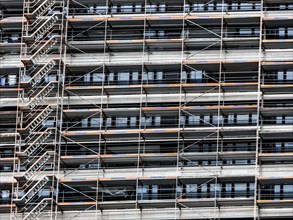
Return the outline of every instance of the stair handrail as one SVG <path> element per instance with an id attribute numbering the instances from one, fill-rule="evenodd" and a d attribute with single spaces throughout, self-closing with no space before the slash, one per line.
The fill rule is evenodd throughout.
<path id="1" fill-rule="evenodd" d="M 28 170 L 26 170 L 25 174 L 24 172 L 22 176 L 23 176 L 28 180 L 26 181 L 30 181 L 36 174 L 39 170 L 34 174 L 28 178 L 26 176 L 36 164 L 48 154 L 49 154 L 50 157 L 50 153 L 54 152 L 52 151 L 47 151 L 45 152 L 32 164 Z M 46 165 L 45 163 L 44 166 Z"/>
<path id="2" fill-rule="evenodd" d="M 42 132 L 42 134 L 35 139 L 29 146 L 29 147 L 25 149 L 25 150 L 20 153 L 22 153 L 26 155 L 27 155 L 27 152 L 30 148 L 32 146 L 35 144 L 36 144 L 36 143 L 41 137 L 53 129 L 51 128 L 47 128 L 46 130 Z"/>
<path id="3" fill-rule="evenodd" d="M 50 201 L 53 199 L 49 198 L 44 198 L 38 203 L 39 204 L 35 206 L 23 219 L 23 220 L 27 220 L 32 213 L 38 208 L 40 204 L 44 203 L 46 201 Z"/>

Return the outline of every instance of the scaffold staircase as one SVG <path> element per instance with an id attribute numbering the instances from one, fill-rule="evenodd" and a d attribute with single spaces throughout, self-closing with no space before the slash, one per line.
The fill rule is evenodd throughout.
<path id="1" fill-rule="evenodd" d="M 24 18 L 27 20 L 23 24 L 22 40 L 24 45 L 21 50 L 21 59 L 23 66 L 20 70 L 19 81 L 19 89 L 20 87 L 17 120 L 17 129 L 19 136 L 16 140 L 16 155 L 19 159 L 15 166 L 15 172 L 14 177 L 17 182 L 14 192 L 14 202 L 17 208 L 14 214 L 14 219 L 19 219 L 21 214 L 21 219 L 31 220 L 36 219 L 42 219 L 42 213 L 46 210 L 52 214 L 46 215 L 46 219 L 52 219 L 56 182 L 54 174 L 55 166 L 56 146 L 58 135 L 58 118 L 60 117 L 58 111 L 58 104 L 52 105 L 48 103 L 48 98 L 58 99 L 60 91 L 59 85 L 62 79 L 61 72 L 62 59 L 61 58 L 63 51 L 61 40 L 63 15 L 63 1 L 47 0 L 24 0 Z M 60 54 L 59 58 L 49 58 L 51 53 Z M 48 120 L 53 126 L 48 126 Z"/>

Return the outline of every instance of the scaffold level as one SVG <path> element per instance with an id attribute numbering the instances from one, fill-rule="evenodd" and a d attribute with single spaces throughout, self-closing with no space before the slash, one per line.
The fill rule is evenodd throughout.
<path id="1" fill-rule="evenodd" d="M 241 220 L 280 219 L 293 218 L 293 100 L 293 2 L 288 0 L 99 0 L 0 0 L 0 219 L 22 220 L 78 220 L 99 219 L 103 220 L 212 219 L 237 219 Z"/>

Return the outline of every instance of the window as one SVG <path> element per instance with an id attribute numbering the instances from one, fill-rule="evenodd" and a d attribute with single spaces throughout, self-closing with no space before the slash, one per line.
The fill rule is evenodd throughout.
<path id="1" fill-rule="evenodd" d="M 246 165 L 247 164 L 247 160 L 237 160 L 236 159 L 235 164 L 242 165 Z"/>
<path id="2" fill-rule="evenodd" d="M 272 199 L 280 199 L 281 189 L 280 185 L 274 185 L 274 198 Z"/>
<path id="3" fill-rule="evenodd" d="M 102 82 L 104 77 L 103 78 L 103 74 L 101 73 L 93 73 L 93 82 Z"/>
<path id="4" fill-rule="evenodd" d="M 112 6 L 111 12 L 113 13 L 117 13 L 117 5 L 113 5 L 115 6 Z"/>
<path id="5" fill-rule="evenodd" d="M 237 124 L 247 124 L 249 120 L 249 115 L 237 115 Z"/>
<path id="6" fill-rule="evenodd" d="M 3 190 L 1 191 L 1 195 L 2 199 L 1 197 L 2 202 L 1 200 L 2 204 L 8 204 L 10 199 L 9 198 L 9 194 L 10 194 L 9 190 Z"/>
<path id="7" fill-rule="evenodd" d="M 131 117 L 130 120 L 130 126 L 132 127 L 136 127 L 136 121 L 137 121 L 136 117 Z"/>
<path id="8" fill-rule="evenodd" d="M 182 197 L 183 189 L 183 187 L 182 186 L 178 186 L 176 187 L 177 197 Z"/>
<path id="9" fill-rule="evenodd" d="M 189 4 L 186 3 L 185 5 L 184 12 L 186 13 L 190 12 L 190 8 L 191 8 Z"/>
<path id="10" fill-rule="evenodd" d="M 88 73 L 86 74 L 85 74 L 83 78 L 84 78 L 84 82 L 90 82 L 90 74 Z"/>
<path id="11" fill-rule="evenodd" d="M 119 84 L 128 84 L 129 82 L 129 72 L 122 72 L 118 74 L 118 78 Z"/>
<path id="12" fill-rule="evenodd" d="M 99 14 L 106 14 L 107 8 L 106 6 L 96 6 L 96 13 Z"/>
<path id="13" fill-rule="evenodd" d="M 149 186 L 138 186 L 137 193 L 138 200 L 146 200 L 148 196 L 148 192 Z"/>
<path id="14" fill-rule="evenodd" d="M 235 197 L 245 197 L 246 193 L 246 184 L 244 183 L 235 183 Z"/>
<path id="15" fill-rule="evenodd" d="M 279 37 L 280 39 L 284 39 L 285 37 L 285 28 L 279 28 Z"/>
<path id="16" fill-rule="evenodd" d="M 186 187 L 186 197 L 189 198 L 196 198 L 197 190 L 197 184 L 187 184 Z"/>
<path id="17" fill-rule="evenodd" d="M 132 72 L 132 80 L 134 83 L 138 83 L 138 82 L 139 76 L 138 78 L 139 74 L 138 72 Z"/>
<path id="18" fill-rule="evenodd" d="M 185 126 L 186 120 L 186 116 L 182 115 L 180 117 L 180 124 L 181 126 Z"/>
<path id="19" fill-rule="evenodd" d="M 293 185 L 284 185 L 283 188 L 284 195 L 284 199 L 291 199 L 293 194 Z"/>
<path id="20" fill-rule="evenodd" d="M 240 28 L 239 32 L 240 36 L 250 36 L 252 34 L 252 30 L 249 28 Z"/>
<path id="21" fill-rule="evenodd" d="M 285 119 L 285 124 L 293 124 L 293 117 L 291 116 L 286 116 Z"/>
<path id="22" fill-rule="evenodd" d="M 142 6 L 140 4 L 136 4 L 135 7 L 135 12 L 139 12 L 138 13 L 142 11 Z"/>
<path id="23" fill-rule="evenodd" d="M 254 124 L 258 123 L 257 122 L 257 115 L 255 114 L 254 113 L 251 117 L 251 122 Z"/>
<path id="24" fill-rule="evenodd" d="M 218 193 L 221 192 L 221 185 L 219 184 L 210 184 L 210 191 L 211 197 L 214 197 L 215 195 L 216 192 L 218 197 Z"/>
<path id="25" fill-rule="evenodd" d="M 89 15 L 90 14 L 94 13 L 94 6 L 90 6 L 88 10 Z"/>
<path id="26" fill-rule="evenodd" d="M 277 118 L 276 116 L 276 123 L 278 124 L 282 124 L 283 122 L 283 117 L 282 116 L 278 116 Z"/>
<path id="27" fill-rule="evenodd" d="M 158 199 L 158 185 L 152 185 L 151 193 L 152 195 L 152 199 L 154 200 Z"/>
<path id="28" fill-rule="evenodd" d="M 88 119 L 82 119 L 81 123 L 83 128 L 87 127 L 88 125 Z"/>
<path id="29" fill-rule="evenodd" d="M 189 116 L 189 122 L 187 122 L 191 125 L 199 125 L 200 123 L 200 116 L 196 116 L 192 115 L 193 116 Z"/>
<path id="30" fill-rule="evenodd" d="M 98 128 L 100 127 L 100 121 L 101 123 L 100 118 L 92 118 L 90 119 L 91 121 L 91 127 Z"/>
<path id="31" fill-rule="evenodd" d="M 45 81 L 46 83 L 50 82 L 55 81 L 57 80 L 57 76 L 55 75 L 49 75 L 45 77 Z"/>
<path id="32" fill-rule="evenodd" d="M 286 78 L 289 82 L 289 80 L 293 80 L 293 71 L 287 71 L 286 76 Z"/>
<path id="33" fill-rule="evenodd" d="M 52 120 L 49 119 L 43 123 L 46 125 L 44 126 L 49 127 L 54 127 L 54 123 L 55 121 L 51 119 Z"/>
<path id="34" fill-rule="evenodd" d="M 126 127 L 127 125 L 127 117 L 117 117 L 116 120 L 116 127 Z"/>
<path id="35" fill-rule="evenodd" d="M 226 196 L 227 198 L 231 198 L 232 194 L 232 184 L 230 183 L 225 184 L 226 186 L 225 185 Z"/>
<path id="36" fill-rule="evenodd" d="M 281 152 L 282 150 L 282 144 L 280 143 L 276 143 L 275 146 L 275 151 L 277 152 Z"/>
<path id="37" fill-rule="evenodd" d="M 163 79 L 163 72 L 157 72 L 156 75 L 156 79 L 159 81 Z"/>
<path id="38" fill-rule="evenodd" d="M 233 163 L 233 161 L 231 160 L 227 160 L 226 163 L 228 165 L 232 165 Z"/>
<path id="39" fill-rule="evenodd" d="M 145 6 L 146 8 L 146 12 L 153 13 L 151 12 L 156 12 L 156 5 L 147 5 Z"/>
<path id="40" fill-rule="evenodd" d="M 240 10 L 252 10 L 252 4 L 242 3 L 240 3 Z"/>
<path id="41" fill-rule="evenodd" d="M 203 120 L 203 124 L 206 125 L 210 124 L 210 116 L 208 115 L 204 115 Z"/>
<path id="42" fill-rule="evenodd" d="M 207 184 L 203 184 L 201 187 L 201 191 L 202 193 L 201 194 L 202 198 L 206 198 L 207 196 Z"/>
<path id="43" fill-rule="evenodd" d="M 145 119 L 145 125 L 146 127 L 150 127 L 152 124 L 152 117 L 148 117 L 146 118 Z"/>
<path id="44" fill-rule="evenodd" d="M 148 72 L 147 75 L 147 79 L 148 83 L 149 81 L 153 81 L 154 79 L 154 72 Z"/>
<path id="45" fill-rule="evenodd" d="M 155 126 L 158 127 L 160 126 L 161 122 L 161 117 L 160 116 L 156 116 L 155 119 Z"/>
<path id="46" fill-rule="evenodd" d="M 107 118 L 106 123 L 106 127 L 111 127 L 112 123 L 112 118 Z"/>
<path id="47" fill-rule="evenodd" d="M 218 123 L 218 119 L 219 121 L 219 125 L 221 126 L 223 118 L 222 115 L 219 115 L 219 118 L 218 115 L 213 115 L 213 117 L 212 115 L 213 125 L 217 125 Z"/>
<path id="48" fill-rule="evenodd" d="M 203 80 L 203 76 L 202 71 L 191 71 L 190 74 L 190 81 L 192 82 L 201 83 Z"/>
<path id="49" fill-rule="evenodd" d="M 292 152 L 293 150 L 293 144 L 291 143 L 284 143 L 284 151 L 287 152 Z"/>
<path id="50" fill-rule="evenodd" d="M 0 84 L 1 86 L 5 86 L 6 82 L 6 80 L 5 76 L 0 76 Z"/>
<path id="51" fill-rule="evenodd" d="M 108 82 L 108 85 L 112 85 L 114 80 L 114 73 L 109 73 L 107 76 L 108 80 L 107 78 Z"/>
<path id="52" fill-rule="evenodd" d="M 234 115 L 228 115 L 228 124 L 230 124 L 230 125 L 234 123 Z"/>
<path id="53" fill-rule="evenodd" d="M 234 11 L 238 9 L 238 3 L 232 3 L 232 10 Z"/>
<path id="54" fill-rule="evenodd" d="M 254 197 L 254 192 L 255 184 L 253 183 L 249 183 L 249 196 L 250 198 Z"/>
<path id="55" fill-rule="evenodd" d="M 285 10 L 286 9 L 286 5 L 281 4 L 279 7 L 281 10 Z"/>
<path id="56" fill-rule="evenodd" d="M 204 4 L 195 4 L 191 5 L 193 6 L 193 11 L 203 11 L 204 9 Z"/>
<path id="57" fill-rule="evenodd" d="M 11 40 L 12 43 L 18 43 L 19 42 L 19 38 L 18 35 L 12 35 Z"/>
<path id="58" fill-rule="evenodd" d="M 288 37 L 291 38 L 293 37 L 293 28 L 289 27 L 287 29 L 288 33 Z M 293 8 L 293 5 L 292 6 Z M 291 8 L 291 10 L 292 10 L 292 9 Z"/>
<path id="59" fill-rule="evenodd" d="M 278 75 L 278 80 L 283 80 L 284 78 L 284 72 L 282 71 L 278 71 L 277 77 Z"/>
<path id="60" fill-rule="evenodd" d="M 194 166 L 198 165 L 198 162 L 188 161 L 187 164 L 187 166 Z"/>
<path id="61" fill-rule="evenodd" d="M 131 13 L 132 11 L 132 5 L 124 5 L 122 6 L 121 7 L 121 12 L 126 13 Z"/>
<path id="62" fill-rule="evenodd" d="M 154 38 L 156 34 L 156 32 L 154 31 L 149 30 L 145 32 L 145 37 L 148 38 Z"/>
<path id="63" fill-rule="evenodd" d="M 8 78 L 8 85 L 11 86 L 15 85 L 16 83 L 16 75 L 9 75 Z"/>
<path id="64" fill-rule="evenodd" d="M 97 163 L 91 163 L 93 164 L 89 164 L 88 167 L 88 168 L 93 169 L 99 168 L 101 166 Z"/>
<path id="65" fill-rule="evenodd" d="M 12 167 L 10 166 L 3 166 L 3 171 L 11 171 L 12 169 Z"/>
<path id="66" fill-rule="evenodd" d="M 222 4 L 221 3 L 217 4 L 217 11 L 222 11 L 222 7 L 224 7 L 224 11 L 226 11 L 226 4 Z"/>
<path id="67" fill-rule="evenodd" d="M 185 83 L 187 79 L 187 75 L 186 71 L 182 71 L 181 78 L 182 82 Z"/>
<path id="68" fill-rule="evenodd" d="M 44 189 L 40 191 L 39 191 L 38 195 L 42 197 L 49 197 L 50 195 L 51 190 L 49 189 Z"/>
<path id="69" fill-rule="evenodd" d="M 214 9 L 214 4 L 212 3 L 213 4 L 208 4 L 208 11 L 213 11 Z"/>
<path id="70" fill-rule="evenodd" d="M 166 4 L 160 4 L 159 7 L 159 11 L 161 12 L 165 12 L 166 8 Z"/>
<path id="71" fill-rule="evenodd" d="M 150 127 L 152 124 L 152 117 L 141 117 L 141 125 L 145 127 Z"/>

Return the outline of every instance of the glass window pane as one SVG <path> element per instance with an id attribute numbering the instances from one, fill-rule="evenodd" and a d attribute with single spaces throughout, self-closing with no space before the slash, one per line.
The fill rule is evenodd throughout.
<path id="1" fill-rule="evenodd" d="M 93 82 L 102 82 L 103 80 L 103 74 L 101 73 L 93 73 Z"/>
<path id="2" fill-rule="evenodd" d="M 127 125 L 127 117 L 117 117 L 116 120 L 116 126 L 119 127 L 126 127 Z"/>

